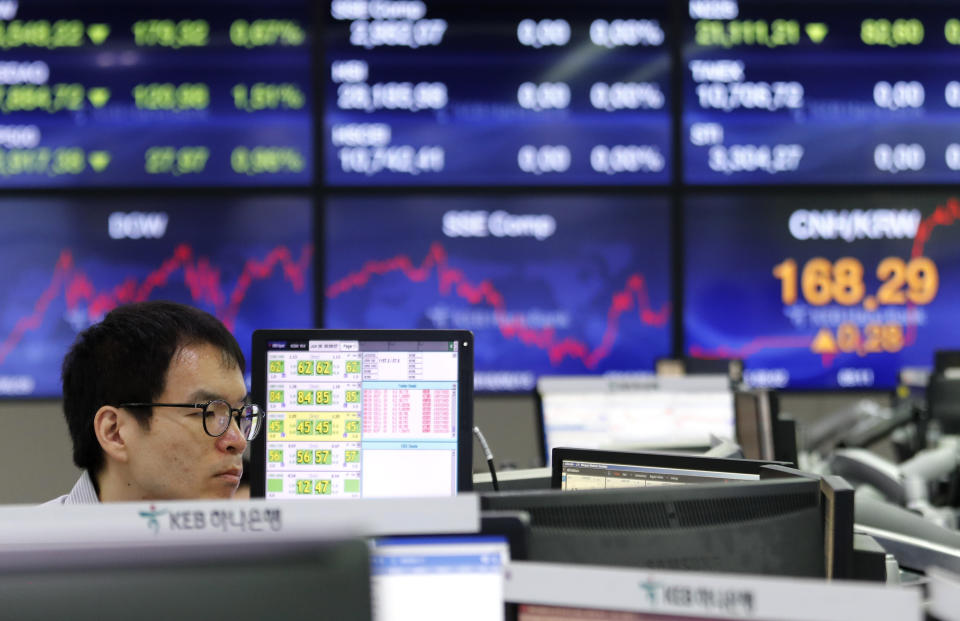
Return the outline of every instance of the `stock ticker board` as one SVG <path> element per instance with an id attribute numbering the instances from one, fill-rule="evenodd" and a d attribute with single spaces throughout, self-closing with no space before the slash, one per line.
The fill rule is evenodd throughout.
<path id="1" fill-rule="evenodd" d="M 545 196 L 504 196 L 496 198 L 404 197 L 384 201 L 373 197 L 341 197 L 328 200 L 325 227 L 325 324 L 331 328 L 390 328 L 467 329 L 475 333 L 475 385 L 478 390 L 531 391 L 539 374 L 574 374 L 653 369 L 655 360 L 671 353 L 670 217 L 668 200 L 660 197 L 565 195 Z"/>
<path id="2" fill-rule="evenodd" d="M 94 323 L 119 304 L 162 298 L 189 304 L 214 314 L 234 333 L 248 360 L 252 330 L 270 325 L 307 328 L 313 325 L 313 254 L 311 200 L 296 198 L 219 199 L 206 197 L 201 199 L 138 199 L 132 211 L 129 199 L 38 198 L 0 199 L 0 266 L 0 293 L 0 397 L 58 397 L 60 393 L 60 367 L 64 355 L 78 333 Z"/>
<path id="3" fill-rule="evenodd" d="M 960 349 L 957 321 L 960 293 L 960 195 L 937 192 L 887 191 L 842 197 L 827 194 L 806 196 L 756 195 L 695 196 L 686 200 L 684 300 L 684 327 L 687 355 L 744 359 L 746 381 L 755 386 L 823 389 L 844 388 L 893 388 L 901 367 L 930 367 L 935 349 Z"/>
<path id="4" fill-rule="evenodd" d="M 696 184 L 879 184 L 952 183 L 960 179 L 960 137 L 955 130 L 960 119 L 960 6 L 945 0 L 848 2 L 760 0 L 691 0 L 683 29 L 684 139 L 684 181 Z"/>
<path id="5" fill-rule="evenodd" d="M 149 186 L 306 185 L 312 181 L 312 136 L 310 73 L 311 17 L 305 0 L 171 0 L 161 3 L 108 0 L 96 3 L 53 0 L 0 0 L 0 188 Z"/>
<path id="6" fill-rule="evenodd" d="M 447 0 L 396 3 L 336 0 L 329 4 L 325 29 L 325 99 L 324 142 L 325 178 L 329 185 L 387 185 L 410 186 L 463 185 L 662 185 L 671 181 L 671 111 L 668 2 L 637 0 L 558 0 L 550 3 L 495 0 L 475 3 Z"/>

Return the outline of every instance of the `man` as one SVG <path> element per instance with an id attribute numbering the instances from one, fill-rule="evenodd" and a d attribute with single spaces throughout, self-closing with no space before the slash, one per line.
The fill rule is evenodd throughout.
<path id="1" fill-rule="evenodd" d="M 235 339 L 219 320 L 203 311 L 171 302 L 146 302 L 116 308 L 99 323 L 82 332 L 62 363 L 64 411 L 73 444 L 73 460 L 84 472 L 70 493 L 49 502 L 63 504 L 195 498 L 232 498 L 242 475 L 242 455 L 248 441 L 257 435 L 262 417 L 258 407 L 249 403 L 243 375 L 244 357 Z"/>

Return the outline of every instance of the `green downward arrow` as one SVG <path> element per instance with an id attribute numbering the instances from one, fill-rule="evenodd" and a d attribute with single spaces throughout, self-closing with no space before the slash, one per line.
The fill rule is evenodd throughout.
<path id="1" fill-rule="evenodd" d="M 820 44 L 827 34 L 828 32 L 828 26 L 824 23 L 808 23 L 805 27 L 805 32 L 814 44 Z"/>
<path id="2" fill-rule="evenodd" d="M 110 152 L 104 151 L 91 151 L 88 156 L 88 161 L 90 165 L 96 172 L 100 172 L 108 166 L 111 160 Z"/>
<path id="3" fill-rule="evenodd" d="M 109 89 L 104 87 L 96 87 L 88 89 L 87 94 L 88 99 L 94 107 L 101 108 L 109 101 L 111 93 Z"/>
<path id="4" fill-rule="evenodd" d="M 99 45 L 103 43 L 110 34 L 110 27 L 108 24 L 98 23 L 93 24 L 89 24 L 87 28 L 87 36 L 94 45 Z"/>

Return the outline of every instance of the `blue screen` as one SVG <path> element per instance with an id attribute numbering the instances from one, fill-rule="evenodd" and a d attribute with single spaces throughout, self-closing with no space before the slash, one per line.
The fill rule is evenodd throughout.
<path id="1" fill-rule="evenodd" d="M 60 395 L 60 363 L 75 336 L 119 304 L 152 299 L 166 299 L 194 305 L 217 316 L 234 332 L 248 360 L 253 329 L 262 328 L 305 328 L 313 326 L 313 284 L 312 201 L 296 198 L 180 198 L 170 199 L 72 199 L 6 198 L 0 201 L 0 266 L 0 396 L 56 397 Z"/>
<path id="2" fill-rule="evenodd" d="M 327 3 L 324 144 L 325 176 L 330 185 L 548 185 L 667 184 L 671 178 L 670 76 L 668 2 L 642 0 L 556 1 L 548 3 L 519 3 L 502 0 L 469 3 L 453 0 L 405 3 L 409 11 L 384 12 L 377 8 L 387 3 L 335 2 Z"/>
<path id="3" fill-rule="evenodd" d="M 688 355 L 744 359 L 746 381 L 757 386 L 801 388 L 890 388 L 896 385 L 898 370 L 906 366 L 932 366 L 934 350 L 960 348 L 957 318 L 960 313 L 960 202 L 955 195 L 934 192 L 813 194 L 790 197 L 771 195 L 694 196 L 685 202 L 685 235 L 684 334 Z"/>
<path id="4" fill-rule="evenodd" d="M 0 187 L 306 185 L 312 181 L 310 44 L 311 12 L 306 0 L 170 0 L 159 4 L 113 0 L 92 3 L 63 0 L 0 0 Z"/>
<path id="5" fill-rule="evenodd" d="M 659 197 L 563 195 L 528 197 L 513 195 L 484 198 L 462 197 L 331 198 L 326 206 L 325 273 L 325 326 L 332 328 L 434 328 L 471 330 L 475 336 L 476 389 L 480 390 L 530 390 L 540 374 L 592 373 L 613 370 L 652 370 L 655 359 L 671 352 L 670 214 L 667 199 Z"/>
<path id="6" fill-rule="evenodd" d="M 956 71 L 956 57 L 960 47 L 960 16 L 954 2 L 944 0 L 847 2 L 762 0 L 722 0 L 710 2 L 690 1 L 683 32 L 684 139 L 684 181 L 697 184 L 918 183 L 952 183 L 960 179 L 960 141 L 955 134 L 960 104 L 960 76 Z"/>

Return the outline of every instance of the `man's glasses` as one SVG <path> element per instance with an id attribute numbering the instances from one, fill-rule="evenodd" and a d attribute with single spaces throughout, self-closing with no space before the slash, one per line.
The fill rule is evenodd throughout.
<path id="1" fill-rule="evenodd" d="M 202 422 L 204 431 L 210 436 L 218 437 L 224 434 L 229 427 L 232 419 L 236 418 L 241 433 L 247 441 L 253 440 L 257 435 L 262 425 L 263 416 L 259 406 L 252 404 L 246 404 L 234 409 L 226 400 L 213 400 L 208 402 L 194 403 L 128 403 L 120 404 L 119 407 L 178 407 L 198 409 L 202 411 Z"/>

